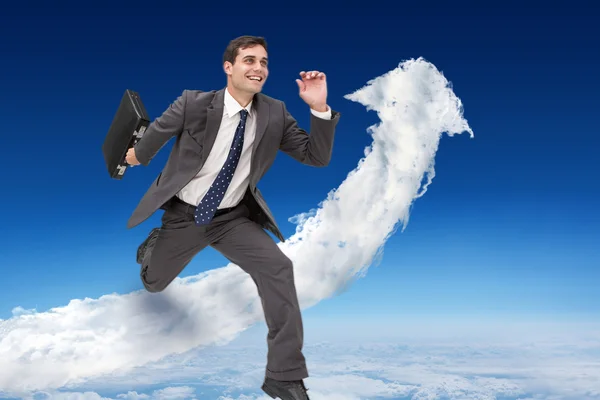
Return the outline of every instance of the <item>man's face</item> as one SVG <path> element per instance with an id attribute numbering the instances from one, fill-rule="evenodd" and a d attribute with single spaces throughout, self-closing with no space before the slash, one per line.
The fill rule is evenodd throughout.
<path id="1" fill-rule="evenodd" d="M 237 91 L 254 94 L 260 92 L 268 76 L 268 63 L 266 50 L 259 44 L 254 46 L 239 50 L 234 64 L 227 62 L 224 64 L 225 71 L 230 78 L 233 86 Z"/>

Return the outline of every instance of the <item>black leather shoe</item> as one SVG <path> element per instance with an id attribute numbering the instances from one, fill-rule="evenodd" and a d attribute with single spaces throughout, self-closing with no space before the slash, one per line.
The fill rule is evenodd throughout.
<path id="1" fill-rule="evenodd" d="M 137 257 L 136 259 L 137 263 L 141 265 L 146 251 L 146 249 L 151 240 L 155 240 L 155 239 L 158 235 L 160 229 L 158 228 L 154 228 L 149 234 L 145 241 L 138 247 L 137 253 Z"/>
<path id="2" fill-rule="evenodd" d="M 307 394 L 307 390 L 302 380 L 292 381 L 279 381 L 266 377 L 262 387 L 263 391 L 274 399 L 289 400 L 310 400 Z"/>

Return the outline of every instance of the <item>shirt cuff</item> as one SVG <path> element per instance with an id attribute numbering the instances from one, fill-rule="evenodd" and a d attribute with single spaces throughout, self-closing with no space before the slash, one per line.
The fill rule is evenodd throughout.
<path id="1" fill-rule="evenodd" d="M 327 119 L 327 120 L 331 119 L 331 109 L 328 105 L 327 107 L 327 111 L 321 112 L 315 110 L 311 108 L 311 113 L 315 116 L 323 119 Z"/>

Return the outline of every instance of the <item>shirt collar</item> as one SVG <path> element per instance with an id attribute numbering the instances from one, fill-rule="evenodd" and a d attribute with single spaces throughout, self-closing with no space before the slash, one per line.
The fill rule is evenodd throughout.
<path id="1" fill-rule="evenodd" d="M 229 92 L 228 88 L 225 89 L 224 106 L 224 112 L 230 117 L 234 115 L 243 109 L 239 103 L 233 98 Z M 251 114 L 252 106 L 252 100 L 245 108 L 248 112 L 248 116 L 252 115 Z"/>

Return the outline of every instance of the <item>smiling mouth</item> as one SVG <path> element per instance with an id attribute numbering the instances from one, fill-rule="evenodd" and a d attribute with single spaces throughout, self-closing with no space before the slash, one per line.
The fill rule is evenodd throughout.
<path id="1" fill-rule="evenodd" d="M 252 81 L 258 82 L 262 82 L 263 80 L 263 78 L 258 76 L 248 76 L 247 78 Z"/>

